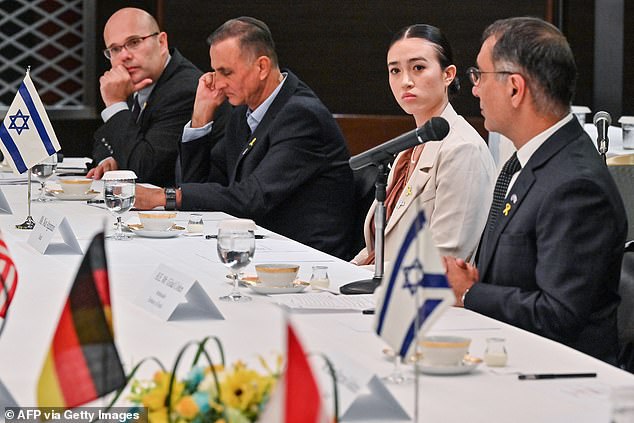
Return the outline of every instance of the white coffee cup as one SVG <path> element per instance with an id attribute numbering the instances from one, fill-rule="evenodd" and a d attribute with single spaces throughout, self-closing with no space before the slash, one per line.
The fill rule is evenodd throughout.
<path id="1" fill-rule="evenodd" d="M 279 264 L 259 264 L 255 266 L 259 281 L 263 286 L 276 287 L 290 287 L 295 280 L 299 269 L 299 265 L 293 264 Z"/>
<path id="2" fill-rule="evenodd" d="M 420 344 L 423 364 L 434 366 L 454 366 L 461 363 L 468 351 L 471 340 L 470 338 L 455 336 L 431 336 L 424 337 Z"/>
<path id="3" fill-rule="evenodd" d="M 144 211 L 142 212 L 138 212 L 138 215 L 141 222 L 144 230 L 153 231 L 165 231 L 172 227 L 174 223 L 174 219 L 176 218 L 176 212 L 164 211 Z"/>
<path id="4" fill-rule="evenodd" d="M 83 195 L 89 192 L 91 188 L 93 181 L 92 179 L 82 178 L 63 178 L 58 180 L 58 182 L 62 188 L 64 194 L 73 195 Z"/>

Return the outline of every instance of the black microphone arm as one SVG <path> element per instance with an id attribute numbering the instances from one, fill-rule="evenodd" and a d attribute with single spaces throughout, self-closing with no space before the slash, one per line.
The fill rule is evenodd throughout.
<path id="1" fill-rule="evenodd" d="M 349 165 L 354 171 L 370 165 L 382 163 L 392 160 L 394 156 L 400 152 L 428 141 L 436 141 L 444 139 L 447 135 L 449 131 L 449 124 L 444 118 L 438 117 L 433 117 L 422 126 L 383 143 L 364 152 L 356 155 L 350 158 Z"/>
<path id="2" fill-rule="evenodd" d="M 605 157 L 607 153 L 609 146 L 608 130 L 612 122 L 611 115 L 607 112 L 603 111 L 599 111 L 594 115 L 593 119 L 593 123 L 597 129 L 597 147 L 600 154 Z"/>

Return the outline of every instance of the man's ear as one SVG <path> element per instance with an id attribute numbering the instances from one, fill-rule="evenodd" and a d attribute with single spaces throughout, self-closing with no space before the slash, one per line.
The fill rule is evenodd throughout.
<path id="1" fill-rule="evenodd" d="M 256 59 L 256 66 L 258 66 L 259 76 L 260 74 L 260 79 L 263 80 L 267 78 L 270 73 L 272 65 L 271 60 L 269 57 L 265 56 L 261 56 Z"/>
<path id="2" fill-rule="evenodd" d="M 518 106 L 524 99 L 527 94 L 527 85 L 526 81 L 522 75 L 518 74 L 511 74 L 508 78 L 509 89 L 509 93 L 511 97 L 511 101 L 514 106 Z"/>

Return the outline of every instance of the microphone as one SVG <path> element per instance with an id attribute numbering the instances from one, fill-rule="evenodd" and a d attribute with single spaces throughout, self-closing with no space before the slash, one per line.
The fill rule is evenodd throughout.
<path id="1" fill-rule="evenodd" d="M 611 117 L 609 113 L 604 111 L 599 111 L 594 115 L 593 119 L 593 123 L 597 128 L 597 146 L 598 150 L 601 155 L 605 155 L 607 153 L 609 144 L 608 133 L 609 126 L 610 126 L 612 121 Z"/>
<path id="2" fill-rule="evenodd" d="M 444 139 L 447 135 L 449 131 L 449 124 L 444 118 L 438 117 L 433 117 L 422 126 L 383 143 L 368 150 L 354 156 L 349 159 L 349 165 L 353 170 L 357 170 L 373 164 L 378 164 L 392 159 L 397 154 L 414 146 L 430 141 L 435 141 Z"/>

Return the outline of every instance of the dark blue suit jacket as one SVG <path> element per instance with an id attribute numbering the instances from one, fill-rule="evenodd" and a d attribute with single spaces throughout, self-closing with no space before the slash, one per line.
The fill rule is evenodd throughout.
<path id="1" fill-rule="evenodd" d="M 202 73 L 176 50 L 170 50 L 171 59 L 156 83 L 139 118 L 138 122 L 134 122 L 130 110 L 124 110 L 117 113 L 99 128 L 94 135 L 93 161 L 97 163 L 111 155 L 117 162 L 119 168 L 132 170 L 137 174 L 138 182 L 146 182 L 161 186 L 173 186 L 175 181 L 175 168 L 179 145 L 182 137 L 183 127 L 191 118 L 198 80 Z M 223 128 L 219 124 L 218 131 Z"/>
<path id="2" fill-rule="evenodd" d="M 533 155 L 518 176 L 505 201 L 511 206 L 507 215 L 501 214 L 493 231 L 483 235 L 478 261 L 481 282 L 474 285 L 465 297 L 465 307 L 516 326 L 560 342 L 610 363 L 616 363 L 617 343 L 616 310 L 619 303 L 618 286 L 623 251 L 627 230 L 627 221 L 621 197 L 606 167 L 589 138 L 574 117 L 547 140 Z"/>
<path id="3" fill-rule="evenodd" d="M 238 217 L 251 218 L 259 225 L 325 252 L 341 257 L 347 254 L 353 207 L 353 186 L 352 173 L 348 163 L 349 155 L 343 135 L 331 114 L 312 90 L 289 71 L 283 86 L 253 134 L 249 134 L 246 118 L 246 106 L 238 106 L 231 112 L 223 140 L 214 144 L 207 136 L 181 145 L 183 177 L 181 209 L 190 210 L 213 210 L 222 211 Z"/>

